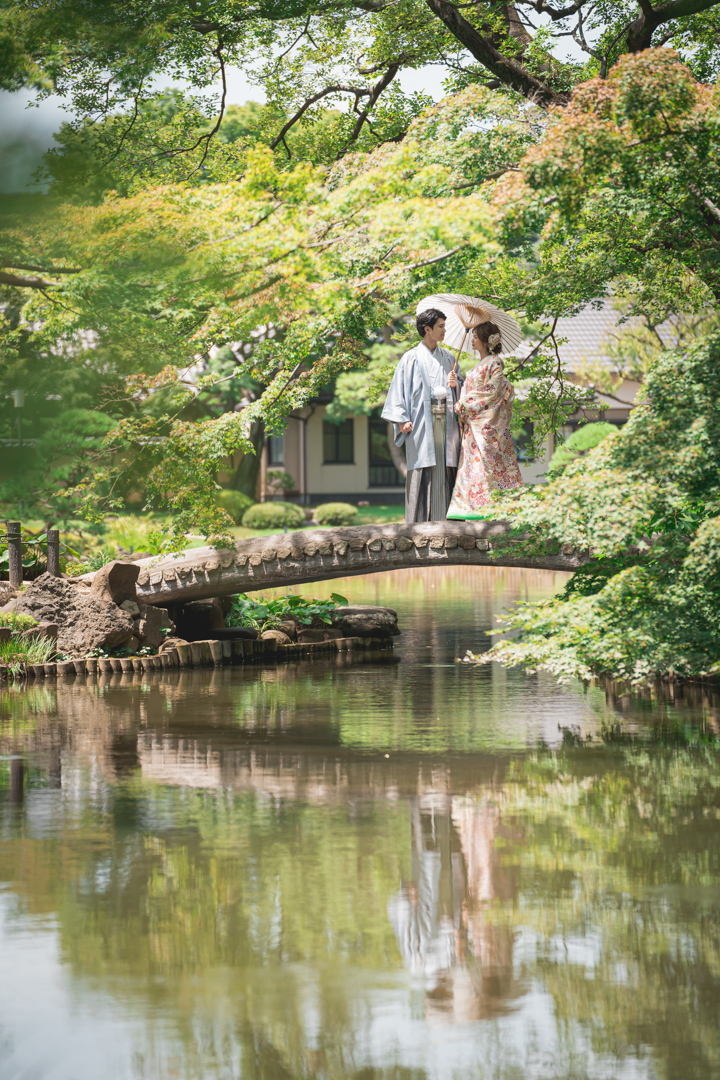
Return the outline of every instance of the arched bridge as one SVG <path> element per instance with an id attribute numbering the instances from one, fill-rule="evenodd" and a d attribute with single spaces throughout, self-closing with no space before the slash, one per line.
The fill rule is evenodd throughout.
<path id="1" fill-rule="evenodd" d="M 144 603 L 159 604 L 179 602 L 412 567 L 458 565 L 478 565 L 574 571 L 590 557 L 566 545 L 556 553 L 528 555 L 508 536 L 509 526 L 502 522 L 444 522 L 355 527 L 303 531 L 238 541 L 232 549 L 196 548 L 178 555 L 141 561 L 137 592 Z"/>

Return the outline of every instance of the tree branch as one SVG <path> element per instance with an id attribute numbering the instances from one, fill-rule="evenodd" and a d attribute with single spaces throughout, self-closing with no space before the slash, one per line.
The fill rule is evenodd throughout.
<path id="1" fill-rule="evenodd" d="M 560 9 L 553 8 L 543 0 L 514 0 L 518 4 L 532 7 L 537 13 L 541 14 L 548 15 L 552 21 L 558 21 L 568 17 L 576 13 L 584 4 L 587 0 L 577 0 L 572 4 Z"/>
<path id="2" fill-rule="evenodd" d="M 689 189 L 699 198 L 710 212 L 720 221 L 720 208 L 715 204 L 696 187 L 693 185 L 689 185 Z"/>
<path id="3" fill-rule="evenodd" d="M 216 122 L 210 132 L 200 138 L 196 144 L 197 147 L 204 138 L 205 145 L 201 159 L 197 166 L 189 175 L 191 176 L 196 172 L 200 170 L 206 159 L 210 148 L 210 142 L 219 129 L 224 118 L 227 94 L 227 83 L 225 65 L 222 50 L 223 43 L 219 34 L 218 41 L 216 49 L 212 50 L 219 62 L 222 84 L 222 91 L 219 114 Z"/>
<path id="4" fill-rule="evenodd" d="M 371 110 L 382 93 L 396 76 L 399 70 L 399 64 L 396 63 L 391 65 L 375 85 L 371 92 L 365 107 L 359 114 L 356 123 L 343 151 L 343 154 L 351 144 L 357 140 Z"/>
<path id="5" fill-rule="evenodd" d="M 377 275 L 369 280 L 365 278 L 356 283 L 355 287 L 359 288 L 369 284 L 373 289 L 377 283 L 392 274 L 410 272 L 414 270 L 438 263 L 451 257 L 469 245 L 461 244 L 456 247 L 429 259 L 418 261 L 414 263 L 401 265 L 393 267 L 385 272 Z"/>
<path id="6" fill-rule="evenodd" d="M 475 58 L 505 85 L 510 87 L 539 106 L 547 108 L 551 105 L 565 105 L 569 100 L 569 95 L 559 93 L 527 72 L 523 67 L 506 57 L 497 49 L 466 20 L 453 5 L 445 0 L 426 0 L 428 7 L 445 25 L 455 38 L 463 44 Z"/>
<path id="7" fill-rule="evenodd" d="M 0 285 L 5 285 L 23 288 L 32 288 L 40 290 L 59 287 L 60 283 L 43 279 L 38 277 L 23 277 L 2 271 L 0 271 Z"/>
<path id="8" fill-rule="evenodd" d="M 334 93 L 353 93 L 357 98 L 361 96 L 370 96 L 372 91 L 364 87 L 355 87 L 342 84 L 334 84 L 323 89 L 306 100 L 293 116 L 289 119 L 275 138 L 270 144 L 271 149 L 275 149 L 281 142 L 285 142 L 285 136 L 311 106 L 323 98 Z M 286 150 L 290 156 L 286 143 Z"/>
<path id="9" fill-rule="evenodd" d="M 158 159 L 168 159 L 173 158 L 180 154 L 192 153 L 204 143 L 204 148 L 199 162 L 184 179 L 188 179 L 201 169 L 208 155 L 211 141 L 218 131 L 224 118 L 227 95 L 227 81 L 222 39 L 218 34 L 218 43 L 215 49 L 211 50 L 213 55 L 217 58 L 221 76 L 222 90 L 219 114 L 215 123 L 210 131 L 198 137 L 194 144 L 166 151 L 153 156 Z M 122 138 L 130 131 L 129 127 Z M 139 173 L 139 166 L 135 174 Z"/>
<path id="10" fill-rule="evenodd" d="M 638 0 L 642 13 L 629 27 L 627 39 L 628 52 L 637 53 L 651 46 L 654 31 L 659 26 L 670 21 L 705 11 L 713 7 L 717 6 L 718 0 L 670 0 L 657 8 L 653 8 L 649 0 Z"/>
<path id="11" fill-rule="evenodd" d="M 76 274 L 82 272 L 82 268 L 60 267 L 45 267 L 36 265 L 23 263 L 12 260 L 7 261 L 0 259 L 0 264 L 11 269 L 16 269 L 41 273 L 49 272 L 53 274 Z"/>

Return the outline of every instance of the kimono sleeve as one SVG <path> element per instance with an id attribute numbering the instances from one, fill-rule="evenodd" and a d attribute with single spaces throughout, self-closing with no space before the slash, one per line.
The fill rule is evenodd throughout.
<path id="1" fill-rule="evenodd" d="M 382 418 L 395 424 L 395 442 L 399 447 L 404 443 L 406 435 L 398 431 L 397 426 L 411 421 L 412 396 L 411 377 L 412 379 L 411 367 L 403 357 L 395 370 L 382 412 Z"/>
<path id="2" fill-rule="evenodd" d="M 507 398 L 512 391 L 510 382 L 504 375 L 504 365 L 501 359 L 492 362 L 480 373 L 480 377 L 472 380 L 474 384 L 471 391 L 474 399 L 482 410 L 488 410 Z M 467 398 L 464 402 L 466 409 L 468 405 Z"/>

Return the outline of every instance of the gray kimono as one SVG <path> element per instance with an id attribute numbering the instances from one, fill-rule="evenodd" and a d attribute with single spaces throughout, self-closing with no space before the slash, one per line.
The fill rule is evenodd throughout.
<path id="1" fill-rule="evenodd" d="M 463 379 L 458 371 L 458 385 L 454 390 L 448 387 L 447 380 L 454 363 L 454 356 L 440 345 L 432 352 L 421 342 L 403 356 L 396 368 L 381 416 L 395 425 L 395 445 L 405 445 L 408 470 L 406 485 L 406 521 L 430 521 L 430 497 L 433 469 L 436 464 L 431 407 L 432 389 L 439 385 L 446 387 L 446 467 L 453 472 L 448 477 L 450 492 L 453 487 L 460 446 L 460 435 L 453 404 L 458 401 Z M 399 425 L 409 421 L 413 422 L 413 432 L 406 434 L 400 432 Z"/>

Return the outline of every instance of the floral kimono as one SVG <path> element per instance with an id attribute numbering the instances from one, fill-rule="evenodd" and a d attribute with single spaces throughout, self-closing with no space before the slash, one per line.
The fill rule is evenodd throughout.
<path id="1" fill-rule="evenodd" d="M 492 501 L 491 491 L 511 489 L 523 485 L 510 432 L 510 426 L 514 389 L 505 376 L 503 361 L 496 356 L 484 358 L 470 370 L 463 386 L 460 400 L 456 407 L 462 434 L 457 477 L 447 518 L 462 520 L 477 518 Z"/>

